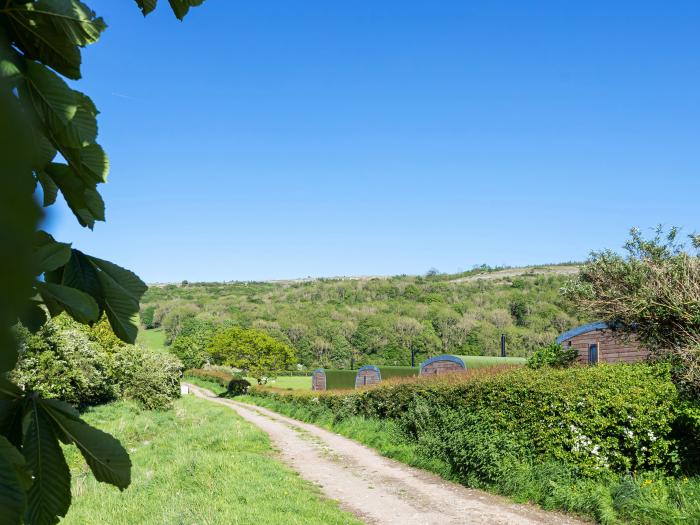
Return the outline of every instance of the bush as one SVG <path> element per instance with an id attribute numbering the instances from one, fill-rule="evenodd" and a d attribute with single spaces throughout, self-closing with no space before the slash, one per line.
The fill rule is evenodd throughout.
<path id="1" fill-rule="evenodd" d="M 578 356 L 578 351 L 572 347 L 562 347 L 562 345 L 554 343 L 538 349 L 527 359 L 527 366 L 532 369 L 536 369 L 548 366 L 558 368 L 569 366 L 574 363 Z"/>
<path id="2" fill-rule="evenodd" d="M 85 333 L 77 328 L 61 329 L 56 321 L 49 321 L 34 335 L 20 325 L 18 332 L 20 343 L 20 353 L 18 362 L 10 377 L 24 390 L 37 392 L 48 398 L 58 398 L 79 407 L 107 402 L 116 398 L 109 371 L 110 357 L 98 343 L 91 341 Z"/>
<path id="3" fill-rule="evenodd" d="M 336 419 L 354 416 L 395 419 L 409 438 L 415 442 L 436 444 L 435 453 L 459 472 L 473 471 L 477 464 L 476 474 L 489 479 L 503 466 L 491 465 L 496 457 L 489 459 L 490 449 L 485 448 L 456 453 L 460 446 L 472 446 L 478 440 L 497 435 L 516 461 L 528 461 L 530 457 L 567 464 L 579 475 L 594 477 L 605 473 L 660 468 L 670 470 L 677 468 L 679 448 L 670 433 L 677 414 L 677 391 L 666 368 L 644 364 L 630 365 L 603 365 L 593 367 L 576 367 L 565 369 L 489 368 L 469 370 L 458 374 L 394 380 L 368 389 L 349 392 L 280 392 L 255 386 L 252 393 L 306 406 L 323 405 L 331 409 Z"/>
<path id="4" fill-rule="evenodd" d="M 228 383 L 227 388 L 227 395 L 231 396 L 235 396 L 242 395 L 246 394 L 251 385 L 248 381 L 244 379 L 234 378 Z"/>
<path id="5" fill-rule="evenodd" d="M 179 396 L 179 381 L 182 365 L 177 359 L 169 354 L 130 345 L 117 345 L 112 342 L 115 337 L 104 320 L 91 327 L 79 325 L 63 314 L 46 322 L 36 334 L 32 334 L 20 325 L 18 331 L 21 347 L 19 360 L 11 375 L 24 390 L 38 392 L 49 398 L 60 398 L 75 406 L 82 407 L 108 402 L 120 397 L 134 399 L 147 408 L 165 408 L 171 400 Z"/>
<path id="6" fill-rule="evenodd" d="M 235 375 L 229 372 L 219 369 L 190 369 L 185 372 L 185 377 L 192 377 L 216 383 L 225 388 L 226 388 L 226 395 L 231 397 L 247 393 L 250 387 L 250 383 L 238 374 Z"/>
<path id="7" fill-rule="evenodd" d="M 126 345 L 113 356 L 112 371 L 115 389 L 120 397 L 136 400 L 144 407 L 148 409 L 164 409 L 169 407 L 172 401 L 180 396 L 180 378 L 182 370 L 182 364 L 178 359 L 167 353 L 130 345 Z"/>

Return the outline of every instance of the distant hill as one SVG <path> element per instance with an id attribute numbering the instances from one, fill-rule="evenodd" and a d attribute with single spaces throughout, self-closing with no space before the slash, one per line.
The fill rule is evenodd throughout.
<path id="1" fill-rule="evenodd" d="M 301 363 L 308 367 L 323 365 L 347 367 L 352 358 L 356 364 L 370 363 L 403 365 L 410 363 L 410 348 L 416 349 L 419 360 L 441 353 L 480 355 L 497 355 L 501 333 L 507 335 L 509 356 L 525 356 L 538 346 L 551 342 L 559 333 L 585 321 L 559 294 L 560 287 L 579 269 L 576 264 L 512 268 L 481 267 L 457 274 L 434 273 L 425 276 L 345 277 L 258 282 L 163 284 L 152 286 L 146 294 L 143 303 L 144 320 L 151 326 L 163 327 L 169 341 L 176 337 L 186 322 L 212 327 L 222 323 L 258 328 L 294 347 Z"/>

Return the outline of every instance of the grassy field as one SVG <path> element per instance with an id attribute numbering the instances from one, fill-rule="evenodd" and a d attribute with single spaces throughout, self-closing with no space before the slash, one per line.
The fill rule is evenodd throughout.
<path id="1" fill-rule="evenodd" d="M 147 330 L 143 328 L 140 328 L 137 337 L 137 343 L 152 349 L 161 350 L 165 349 L 165 341 L 166 335 L 162 328 L 159 328 Z"/>
<path id="2" fill-rule="evenodd" d="M 133 464 L 131 487 L 122 493 L 110 486 L 97 483 L 76 451 L 69 447 L 69 462 L 73 475 L 73 504 L 63 524 L 72 525 L 193 524 L 221 525 L 254 523 L 260 525 L 297 524 L 360 524 L 354 517 L 340 510 L 336 503 L 322 498 L 317 490 L 275 459 L 267 435 L 241 419 L 230 410 L 189 396 L 175 402 L 175 409 L 164 412 L 142 411 L 132 404 L 120 402 L 95 408 L 86 413 L 85 419 L 119 438 L 129 451 Z"/>
<path id="3" fill-rule="evenodd" d="M 271 387 L 298 390 L 311 390 L 311 376 L 281 376 L 267 382 L 267 386 Z M 256 380 L 252 378 L 245 378 L 253 385 L 257 384 Z"/>
<path id="4" fill-rule="evenodd" d="M 523 365 L 527 362 L 526 358 L 518 357 L 505 357 L 505 358 L 493 356 L 458 356 L 464 361 L 466 368 L 478 368 L 496 365 L 508 364 L 513 365 Z"/>

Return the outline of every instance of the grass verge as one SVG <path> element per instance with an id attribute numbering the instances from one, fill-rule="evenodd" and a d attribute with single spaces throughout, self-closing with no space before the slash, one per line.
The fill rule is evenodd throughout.
<path id="1" fill-rule="evenodd" d="M 255 523 L 260 525 L 297 524 L 360 524 L 353 516 L 340 510 L 335 502 L 324 499 L 316 488 L 276 460 L 266 434 L 240 418 L 231 410 L 187 395 L 175 403 L 174 409 L 166 412 L 144 411 L 130 402 L 119 402 L 94 408 L 83 414 L 88 422 L 116 436 L 129 451 L 133 464 L 131 486 L 122 493 L 110 486 L 96 482 L 77 451 L 72 446 L 67 448 L 73 479 L 73 505 L 63 523 L 69 525 L 195 524 L 220 525 Z"/>

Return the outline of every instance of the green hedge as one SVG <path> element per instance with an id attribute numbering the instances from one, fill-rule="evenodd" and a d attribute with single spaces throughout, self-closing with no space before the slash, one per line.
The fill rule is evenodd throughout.
<path id="1" fill-rule="evenodd" d="M 190 369 L 184 372 L 185 377 L 192 377 L 214 382 L 227 389 L 226 395 L 231 397 L 239 395 L 245 394 L 250 387 L 250 383 L 239 375 L 235 375 L 221 370 L 211 369 Z"/>
<path id="2" fill-rule="evenodd" d="M 355 387 L 355 378 L 358 370 L 324 370 L 326 377 L 326 387 L 328 390 L 335 389 L 351 389 Z"/>
<path id="3" fill-rule="evenodd" d="M 660 468 L 672 471 L 678 463 L 679 446 L 671 435 L 677 412 L 677 391 L 665 369 L 644 364 L 631 365 L 601 365 L 594 367 L 577 367 L 561 370 L 500 369 L 484 368 L 449 377 L 432 376 L 350 392 L 297 392 L 281 393 L 254 387 L 253 394 L 307 406 L 325 405 L 340 419 L 357 415 L 372 418 L 389 418 L 397 421 L 407 437 L 420 445 L 425 454 L 448 462 L 458 476 L 472 475 L 488 481 L 505 474 L 518 463 L 551 460 L 568 465 L 581 475 L 595 476 L 608 471 L 621 472 Z"/>
<path id="4" fill-rule="evenodd" d="M 396 366 L 379 366 L 382 381 L 395 377 L 405 377 L 418 376 L 420 372 L 420 367 Z"/>

